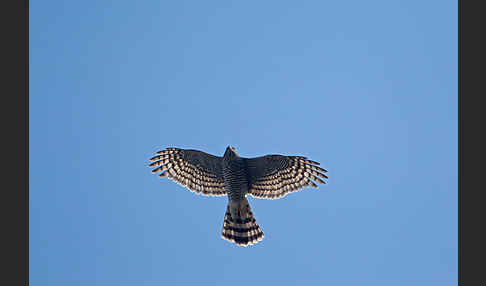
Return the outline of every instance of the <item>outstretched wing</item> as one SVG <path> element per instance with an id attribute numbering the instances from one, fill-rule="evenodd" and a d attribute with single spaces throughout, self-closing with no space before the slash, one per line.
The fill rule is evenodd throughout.
<path id="1" fill-rule="evenodd" d="M 314 181 L 324 184 L 327 183 L 320 178 L 326 179 L 328 178 L 324 173 L 328 170 L 318 167 L 319 163 L 314 161 L 309 160 L 305 157 L 299 156 L 268 155 L 260 157 L 247 159 L 247 168 L 249 176 L 249 194 L 256 198 L 275 199 L 281 198 L 289 193 L 297 191 L 307 186 L 317 187 Z"/>
<path id="2" fill-rule="evenodd" d="M 158 167 L 152 170 L 153 173 L 161 171 L 160 177 L 166 176 L 181 185 L 186 187 L 193 192 L 209 196 L 222 196 L 226 195 L 225 186 L 221 168 L 222 157 L 211 155 L 200 151 L 175 148 L 168 148 L 164 150 L 157 152 L 158 155 L 150 159 L 151 162 L 150 167 Z"/>

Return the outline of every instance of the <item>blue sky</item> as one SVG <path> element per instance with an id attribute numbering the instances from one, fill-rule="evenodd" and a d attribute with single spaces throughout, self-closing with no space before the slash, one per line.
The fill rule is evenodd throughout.
<path id="1" fill-rule="evenodd" d="M 457 1 L 95 1 L 30 1 L 30 285 L 362 285 L 457 285 Z M 198 196 L 171 181 L 152 174 L 146 164 L 154 152 L 169 147 L 197 149 L 220 156 L 228 145 L 234 145 L 242 156 L 253 157 L 268 154 L 303 155 L 319 162 L 329 171 L 329 184 L 316 189 L 308 188 L 275 201 L 249 198 L 252 209 L 265 235 L 264 241 L 245 249 L 220 239 L 227 199 Z"/>

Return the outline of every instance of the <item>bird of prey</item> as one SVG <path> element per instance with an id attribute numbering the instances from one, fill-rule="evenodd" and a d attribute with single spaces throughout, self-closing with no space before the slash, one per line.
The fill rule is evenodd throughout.
<path id="1" fill-rule="evenodd" d="M 329 178 L 324 174 L 328 171 L 320 167 L 318 162 L 312 161 L 302 156 L 269 155 L 253 158 L 245 158 L 238 155 L 234 147 L 228 145 L 223 157 L 215 156 L 201 151 L 175 148 L 167 148 L 150 159 L 150 167 L 156 167 L 152 172 L 161 172 L 160 177 L 166 176 L 195 193 L 210 196 L 228 196 L 228 202 L 221 237 L 240 246 L 247 246 L 261 241 L 264 235 L 253 215 L 247 198 L 248 194 L 256 198 L 271 199 L 279 199 L 290 193 L 295 192 L 308 186 L 317 187 L 316 182 L 326 184 L 323 180 Z"/>

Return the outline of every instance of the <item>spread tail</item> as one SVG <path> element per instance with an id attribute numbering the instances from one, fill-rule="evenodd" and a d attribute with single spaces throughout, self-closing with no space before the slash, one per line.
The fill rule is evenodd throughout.
<path id="1" fill-rule="evenodd" d="M 229 202 L 225 215 L 222 233 L 222 238 L 231 242 L 235 243 L 240 246 L 246 246 L 254 244 L 262 240 L 264 235 L 255 219 L 251 210 L 247 198 L 238 202 Z"/>

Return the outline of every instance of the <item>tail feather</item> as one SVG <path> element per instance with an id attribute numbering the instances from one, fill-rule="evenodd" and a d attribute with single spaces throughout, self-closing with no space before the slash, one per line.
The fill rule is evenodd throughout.
<path id="1" fill-rule="evenodd" d="M 238 211 L 231 215 L 230 207 L 229 203 L 225 215 L 222 233 L 222 238 L 229 241 L 234 243 L 240 246 L 246 246 L 254 244 L 262 240 L 264 235 L 258 224 L 255 219 L 248 203 L 249 202 L 245 200 L 240 208 L 238 208 Z"/>

